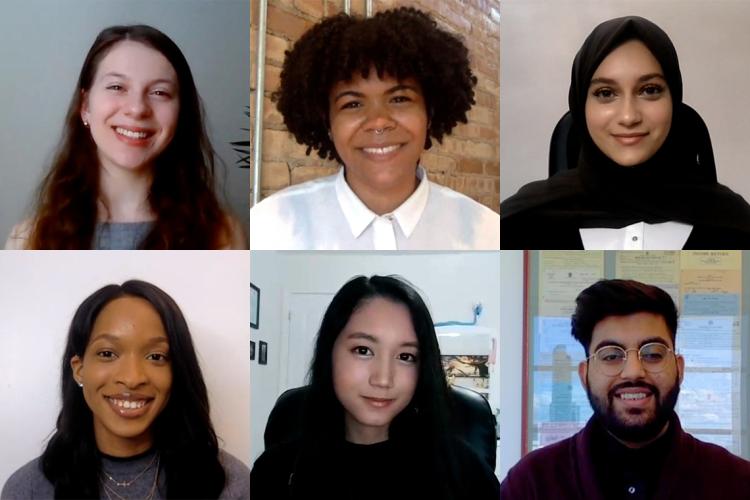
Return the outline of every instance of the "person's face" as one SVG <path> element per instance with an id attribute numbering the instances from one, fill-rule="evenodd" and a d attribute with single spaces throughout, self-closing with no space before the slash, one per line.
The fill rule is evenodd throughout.
<path id="1" fill-rule="evenodd" d="M 663 370 L 657 373 L 651 373 L 645 370 L 636 350 L 631 350 L 628 354 L 623 370 L 619 375 L 611 376 L 604 375 L 598 366 L 596 358 L 579 363 L 579 375 L 595 414 L 611 433 L 627 444 L 634 445 L 647 442 L 659 435 L 664 429 L 676 403 L 684 368 L 684 360 L 682 356 L 669 353 Z M 590 347 L 590 355 L 605 346 L 618 346 L 624 349 L 639 348 L 643 345 L 654 342 L 661 343 L 674 350 L 666 322 L 661 315 L 645 312 L 621 316 L 609 316 L 597 323 L 593 331 Z"/>
<path id="2" fill-rule="evenodd" d="M 96 71 L 91 88 L 83 96 L 81 117 L 84 122 L 88 122 L 101 167 L 108 170 L 119 169 L 135 171 L 151 167 L 152 163 L 173 139 L 177 125 L 180 104 L 179 97 L 178 79 L 174 68 L 160 52 L 138 42 L 122 41 L 113 46 L 100 62 Z"/>
<path id="3" fill-rule="evenodd" d="M 333 86 L 329 95 L 329 115 L 331 136 L 337 152 L 344 164 L 347 180 L 355 191 L 359 185 L 371 191 L 387 192 L 406 185 L 413 186 L 416 168 L 426 140 L 428 118 L 424 99 L 420 85 L 413 77 L 399 81 L 385 73 L 381 80 L 373 67 L 366 78 L 355 72 L 350 81 L 340 81 Z"/>
<path id="4" fill-rule="evenodd" d="M 107 304 L 96 318 L 83 359 L 76 355 L 70 360 L 75 380 L 83 385 L 83 396 L 93 415 L 95 437 L 99 451 L 116 456 L 128 456 L 147 450 L 152 444 L 151 425 L 168 403 L 172 382 L 172 370 L 168 339 L 159 315 L 150 303 L 143 299 L 132 297 L 121 297 Z"/>
<path id="5" fill-rule="evenodd" d="M 387 440 L 390 422 L 411 402 L 418 380 L 419 364 L 419 347 L 410 314 L 405 305 L 381 298 L 374 298 L 362 304 L 356 309 L 335 342 L 332 354 L 334 392 L 345 410 L 346 437 L 351 443 L 370 444 Z"/>
<path id="6" fill-rule="evenodd" d="M 614 50 L 604 59 L 595 72 L 589 87 L 585 107 L 585 112 L 588 131 L 595 145 L 608 157 L 620 166 L 632 166 L 640 164 L 651 158 L 663 145 L 670 130 L 672 118 L 672 98 L 660 64 L 641 41 L 633 40 L 625 43 Z"/>

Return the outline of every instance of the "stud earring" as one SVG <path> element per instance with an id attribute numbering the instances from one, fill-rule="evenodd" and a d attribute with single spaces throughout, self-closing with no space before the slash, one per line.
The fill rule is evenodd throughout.
<path id="1" fill-rule="evenodd" d="M 83 121 L 84 127 L 88 127 L 89 125 L 88 121 L 84 120 Z"/>
<path id="2" fill-rule="evenodd" d="M 77 381 L 77 383 L 80 389 L 81 388 L 83 387 L 83 383 L 79 381 Z"/>

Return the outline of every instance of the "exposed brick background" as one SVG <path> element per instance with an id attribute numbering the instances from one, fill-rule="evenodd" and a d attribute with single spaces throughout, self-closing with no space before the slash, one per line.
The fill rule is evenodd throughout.
<path id="1" fill-rule="evenodd" d="M 457 125 L 450 136 L 444 137 L 442 145 L 433 140 L 433 147 L 422 155 L 421 162 L 428 169 L 430 180 L 464 193 L 499 213 L 499 67 L 500 61 L 499 0 L 373 0 L 373 12 L 399 6 L 412 6 L 431 13 L 441 27 L 460 35 L 469 49 L 472 68 L 479 81 L 474 91 L 476 103 L 468 114 L 469 123 Z M 261 186 L 261 199 L 285 187 L 336 172 L 338 167 L 334 162 L 321 160 L 315 152 L 305 156 L 306 146 L 299 145 L 285 129 L 282 117 L 269 97 L 278 86 L 285 51 L 290 49 L 296 39 L 322 17 L 335 14 L 343 10 L 344 0 L 269 0 L 267 18 Z M 255 121 L 255 77 L 258 1 L 251 0 L 251 124 Z M 365 15 L 365 0 L 351 0 L 352 14 Z"/>

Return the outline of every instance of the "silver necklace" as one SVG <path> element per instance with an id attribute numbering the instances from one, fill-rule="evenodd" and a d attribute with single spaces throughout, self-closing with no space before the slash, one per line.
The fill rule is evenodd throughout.
<path id="1" fill-rule="evenodd" d="M 147 471 L 151 468 L 155 461 L 157 461 L 157 469 L 158 467 L 158 460 L 159 454 L 157 453 L 142 471 L 131 480 L 129 481 L 124 481 L 120 482 L 115 479 L 108 473 L 102 469 L 102 473 L 111 481 L 118 487 L 128 487 L 132 484 L 138 479 Z"/>
<path id="2" fill-rule="evenodd" d="M 159 474 L 160 471 L 159 466 L 159 462 L 157 459 L 157 463 L 156 470 L 154 476 L 154 480 L 148 495 L 144 500 L 152 500 L 155 495 L 157 487 Z M 114 500 L 110 494 L 114 494 L 117 499 L 122 500 L 128 500 L 127 498 L 119 494 L 109 486 L 105 481 L 101 481 L 103 488 L 108 500 Z"/>

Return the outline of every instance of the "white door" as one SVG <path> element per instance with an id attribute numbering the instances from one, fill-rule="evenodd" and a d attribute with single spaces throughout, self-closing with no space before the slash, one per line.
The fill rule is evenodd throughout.
<path id="1" fill-rule="evenodd" d="M 331 301 L 334 294 L 330 293 L 290 293 L 288 301 L 288 335 L 287 352 L 286 381 L 282 381 L 281 393 L 290 388 L 302 386 L 307 383 L 307 376 L 312 359 L 316 337 L 324 313 Z"/>

